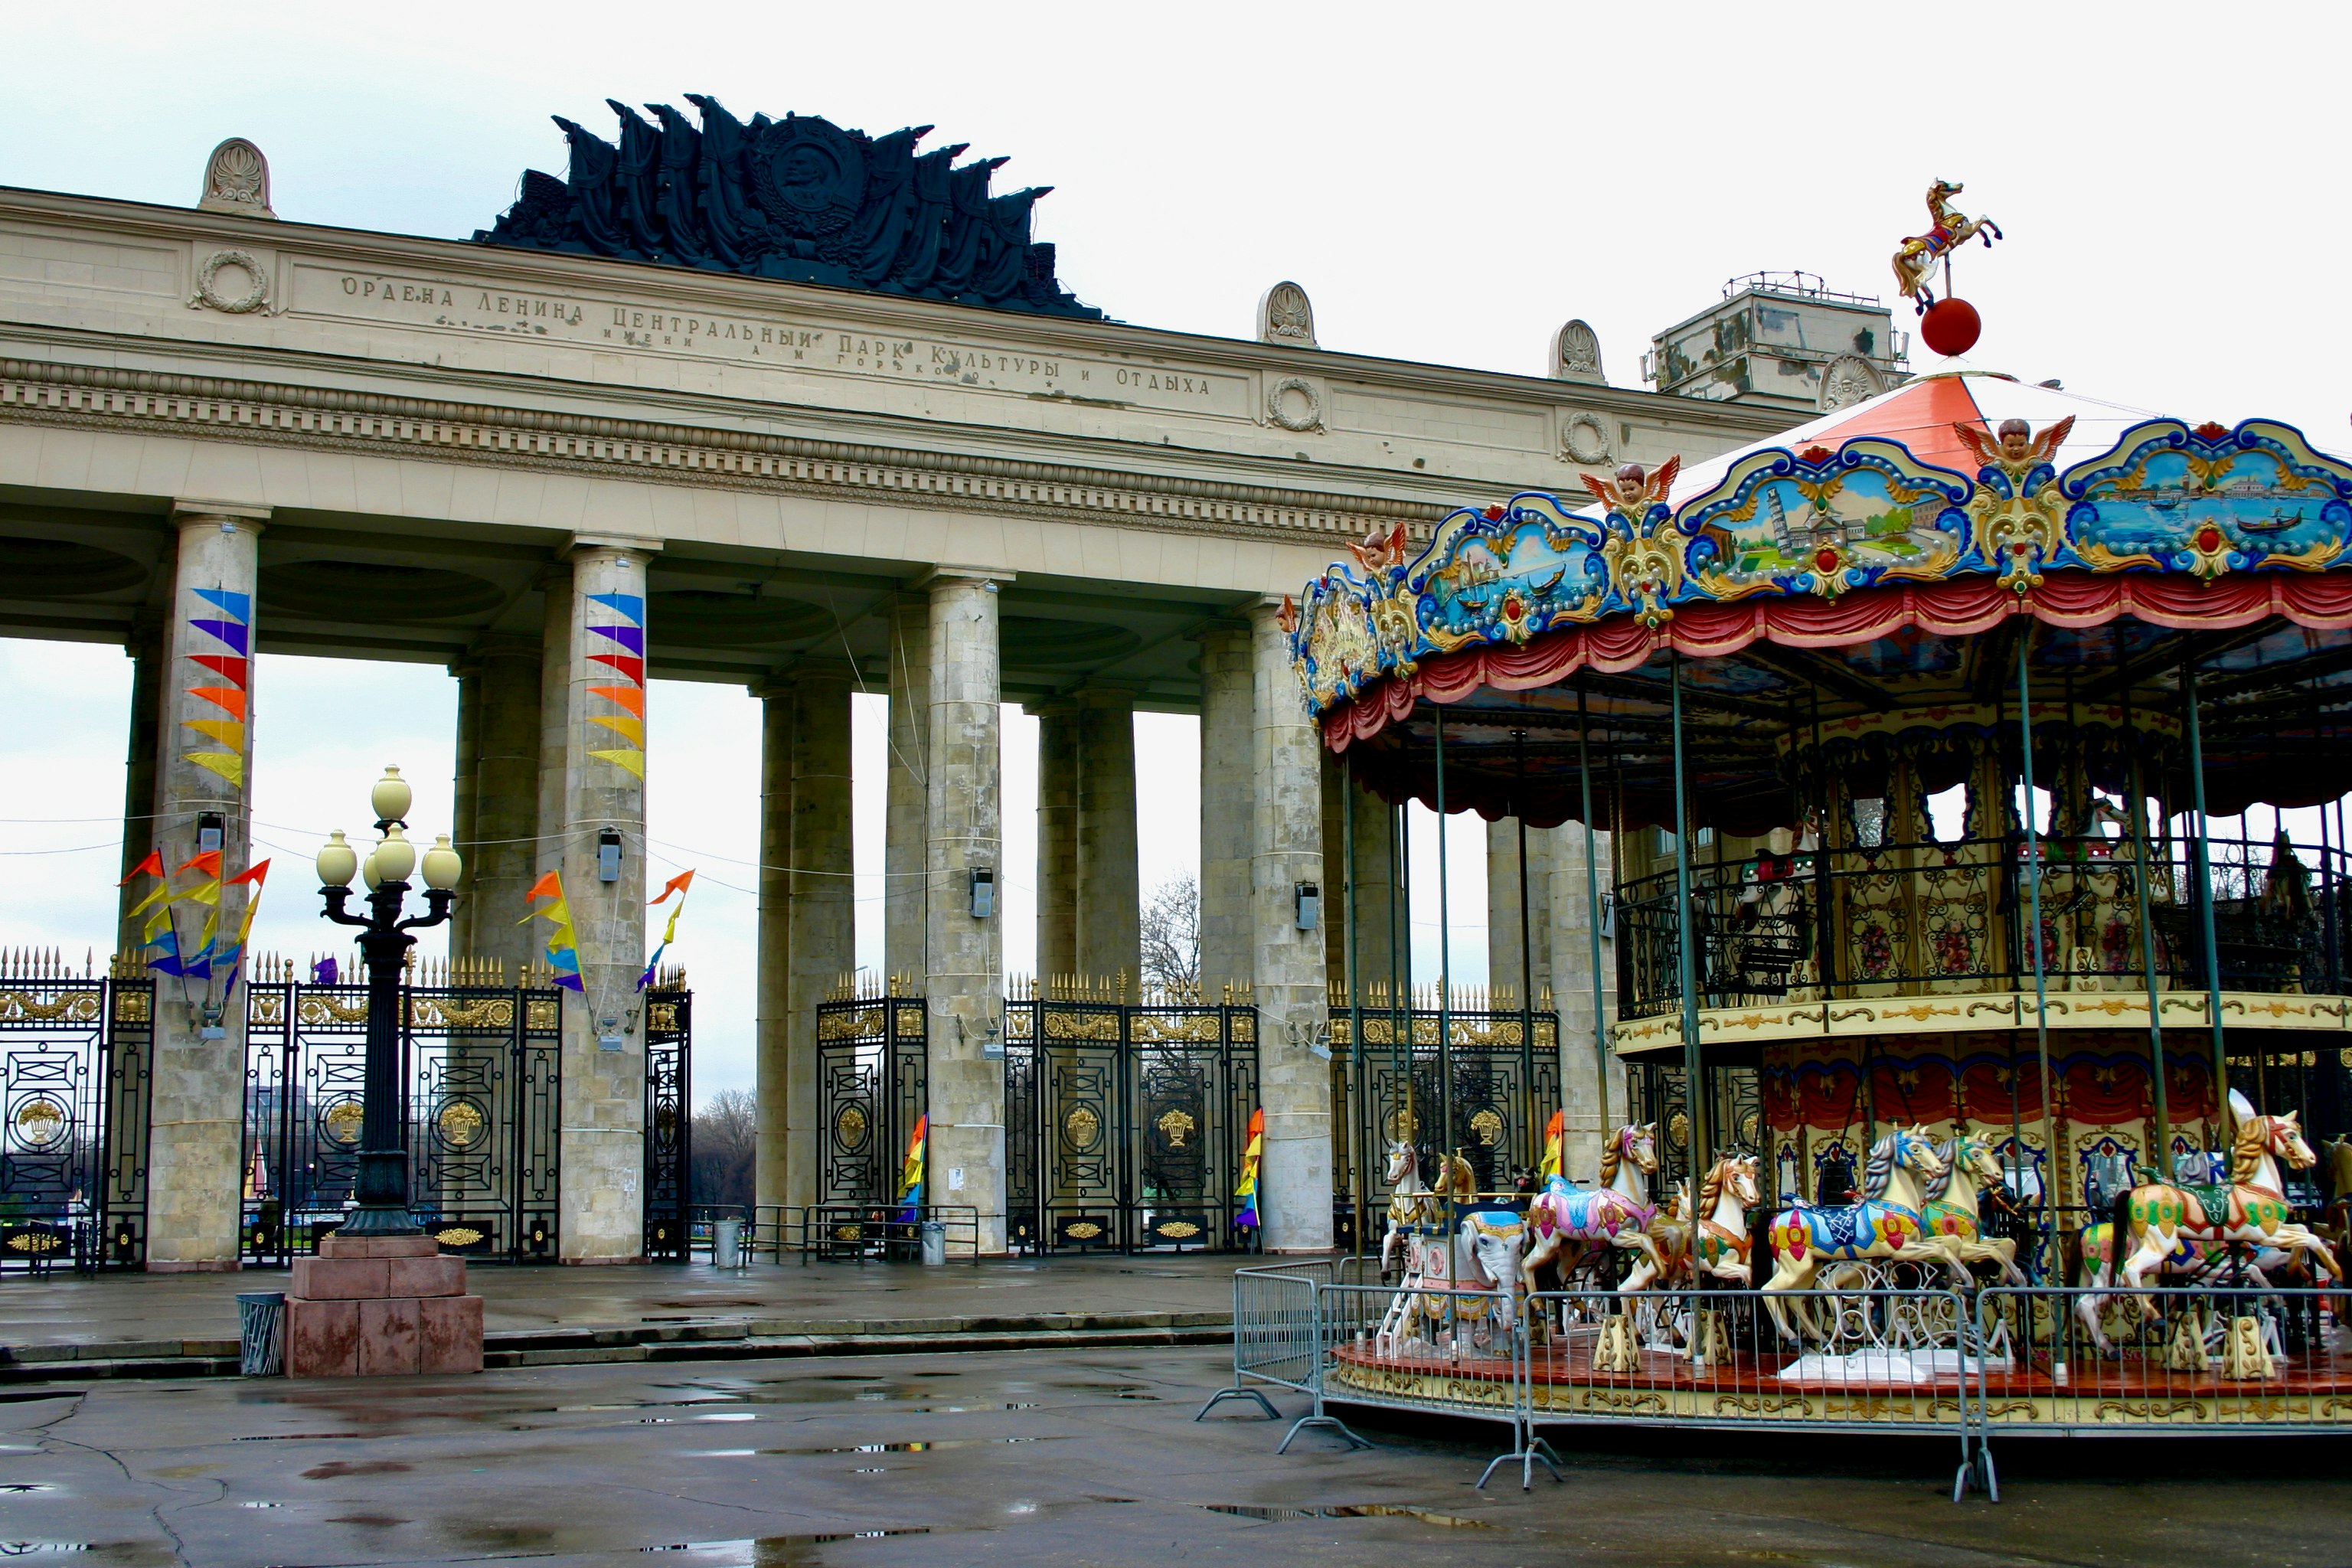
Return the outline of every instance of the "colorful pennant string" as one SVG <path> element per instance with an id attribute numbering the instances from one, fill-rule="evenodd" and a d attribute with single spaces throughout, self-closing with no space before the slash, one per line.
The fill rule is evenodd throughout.
<path id="1" fill-rule="evenodd" d="M 613 669 L 628 684 L 591 685 L 585 689 L 589 697 L 614 707 L 619 712 L 589 712 L 587 721 L 611 733 L 592 738 L 601 742 L 614 737 L 625 744 L 592 746 L 587 753 L 614 764 L 643 782 L 646 777 L 645 731 L 646 602 L 642 595 L 609 593 L 586 595 L 589 604 L 621 619 L 606 624 L 589 623 L 584 628 L 590 637 L 588 661 Z"/>
<path id="2" fill-rule="evenodd" d="M 1241 1201 L 1234 1222 L 1237 1226 L 1256 1227 L 1259 1224 L 1257 1198 L 1257 1180 L 1263 1152 L 1265 1116 L 1263 1108 L 1253 1110 L 1247 1131 L 1247 1137 L 1241 1174 L 1234 1194 Z"/>
<path id="3" fill-rule="evenodd" d="M 676 936 L 677 926 L 684 907 L 686 895 L 696 872 L 690 869 L 670 879 L 660 894 L 647 904 L 649 908 L 666 901 L 675 895 L 679 899 L 668 920 L 662 940 L 650 958 L 637 983 L 637 989 L 642 992 L 652 984 L 662 958 Z"/>
<path id="4" fill-rule="evenodd" d="M 183 752 L 183 760 L 218 775 L 241 791 L 245 784 L 251 607 L 250 595 L 221 589 L 194 589 L 194 595 L 217 614 L 190 616 L 189 626 L 229 652 L 191 652 L 188 659 L 227 685 L 207 683 L 187 689 L 187 694 L 231 715 L 228 719 L 204 717 L 181 720 L 181 724 L 211 742 L 211 746 Z"/>
<path id="5" fill-rule="evenodd" d="M 1547 1130 L 1545 1149 L 1538 1173 L 1538 1179 L 1564 1178 L 1563 1169 L 1565 1115 L 1564 1110 L 1556 1110 L 1551 1115 Z"/>
<path id="6" fill-rule="evenodd" d="M 532 902 L 548 898 L 555 901 L 525 916 L 518 924 L 528 924 L 534 920 L 546 919 L 555 925 L 544 950 L 547 961 L 555 972 L 554 984 L 585 995 L 576 936 L 558 871 L 551 870 L 543 875 L 526 894 Z"/>
<path id="7" fill-rule="evenodd" d="M 919 1218 L 923 1198 L 927 1153 L 928 1114 L 919 1116 L 902 1165 L 901 1177 L 897 1196 L 901 1206 L 896 1217 L 898 1223 L 912 1223 Z"/>

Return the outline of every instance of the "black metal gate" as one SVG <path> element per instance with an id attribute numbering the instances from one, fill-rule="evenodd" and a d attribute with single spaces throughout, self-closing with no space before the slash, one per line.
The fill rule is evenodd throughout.
<path id="1" fill-rule="evenodd" d="M 649 1261 L 683 1263 L 688 1260 L 690 1210 L 690 1135 L 691 1131 L 690 1052 L 691 994 L 682 989 L 653 989 L 646 994 L 646 1052 L 645 1098 L 644 1251 Z"/>
<path id="2" fill-rule="evenodd" d="M 1765 1135 L 1759 1074 L 1753 1068 L 1721 1067 L 1702 1069 L 1709 1110 L 1708 1129 L 1713 1148 L 1704 1158 L 1710 1163 L 1716 1154 L 1737 1148 L 1759 1157 L 1766 1200 L 1790 1195 L 1777 1194 L 1774 1170 Z M 1652 1063 L 1634 1065 L 1628 1073 L 1629 1117 L 1634 1123 L 1656 1123 L 1662 1171 L 1657 1191 L 1668 1191 L 1689 1172 L 1691 1131 L 1684 1068 Z"/>
<path id="3" fill-rule="evenodd" d="M 927 1004 L 922 996 L 903 995 L 895 983 L 845 991 L 818 1009 L 818 1122 L 823 1142 L 817 1178 L 818 1201 L 823 1204 L 887 1202 L 897 1198 L 903 1159 L 916 1124 L 927 1110 Z"/>
<path id="4" fill-rule="evenodd" d="M 1005 1077 L 1008 1244 L 1044 1251 L 1248 1247 L 1254 1238 L 1234 1229 L 1235 1198 L 1250 1115 L 1258 1106 L 1256 1013 L 1252 1006 L 1206 1003 L 1195 992 L 1179 991 L 1136 1004 L 1079 992 L 1057 995 L 1017 994 L 1006 1005 Z"/>
<path id="5" fill-rule="evenodd" d="M 149 1087 L 153 986 L 149 978 L 69 977 L 56 956 L 18 952 L 0 973 L 0 1269 L 43 1271 L 63 1262 L 79 1268 L 143 1263 Z"/>
<path id="6" fill-rule="evenodd" d="M 402 1049 L 411 1204 L 419 1222 L 448 1251 L 487 1260 L 551 1258 L 558 1244 L 562 994 L 552 989 L 457 985 L 404 987 Z M 339 1227 L 353 1194 L 361 1132 L 368 998 L 365 985 L 276 982 L 248 984 L 242 1253 L 248 1263 L 274 1266 L 315 1251 L 317 1239 Z"/>
<path id="7" fill-rule="evenodd" d="M 1452 1008 L 1442 1014 L 1428 999 L 1381 994 L 1355 1009 L 1335 990 L 1330 1017 L 1335 1125 L 1335 1220 L 1338 1244 L 1348 1248 L 1357 1243 L 1359 1194 L 1374 1233 L 1387 1204 L 1386 1150 L 1390 1142 L 1409 1138 L 1417 1148 L 1424 1178 L 1434 1174 L 1441 1152 L 1457 1152 L 1471 1163 L 1481 1193 L 1505 1193 L 1540 1163 L 1549 1119 L 1562 1105 L 1557 1014 L 1545 1009 Z M 1360 1010 L 1364 1029 L 1360 1051 L 1354 1047 L 1353 1029 Z"/>

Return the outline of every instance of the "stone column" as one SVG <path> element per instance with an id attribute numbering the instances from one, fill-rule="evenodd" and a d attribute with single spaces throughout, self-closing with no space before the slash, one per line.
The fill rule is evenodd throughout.
<path id="1" fill-rule="evenodd" d="M 462 851 L 467 870 L 459 908 L 472 910 L 467 942 L 460 948 L 453 936 L 452 953 L 499 961 L 508 984 L 516 984 L 523 964 L 544 944 L 543 922 L 537 928 L 520 923 L 529 908 L 528 891 L 537 874 L 542 659 L 538 640 L 508 634 L 490 634 L 477 643 L 472 655 L 477 710 L 469 837 Z"/>
<path id="2" fill-rule="evenodd" d="M 139 947 L 143 921 L 130 913 L 152 889 L 153 882 L 130 876 L 155 847 L 154 820 L 162 694 L 169 675 L 170 653 L 163 635 L 166 621 L 159 615 L 142 610 L 136 617 L 125 648 L 134 664 L 127 754 L 121 876 L 124 879 L 118 899 L 118 931 L 112 952 L 131 954 Z"/>
<path id="3" fill-rule="evenodd" d="M 1250 634 L 1246 626 L 1218 626 L 1199 633 L 1202 679 L 1199 910 L 1201 975 L 1206 996 L 1221 999 L 1224 986 L 1246 984 L 1254 976 L 1253 921 L 1250 889 L 1254 805 L 1253 751 L 1255 741 L 1254 679 Z"/>
<path id="4" fill-rule="evenodd" d="M 890 619 L 888 762 L 885 831 L 885 971 L 888 976 L 908 976 L 918 984 L 926 969 L 925 948 L 928 933 L 928 758 L 929 740 L 929 614 L 927 595 L 911 594 L 899 596 Z"/>
<path id="5" fill-rule="evenodd" d="M 464 870 L 453 905 L 447 932 L 447 952 L 453 959 L 474 954 L 476 900 L 473 895 L 477 870 L 475 858 L 478 847 L 476 790 L 478 772 L 481 721 L 479 667 L 470 653 L 446 668 L 459 687 L 454 753 L 451 839 L 464 860 Z"/>
<path id="6" fill-rule="evenodd" d="M 1126 977 L 1130 995 L 1139 995 L 1141 962 L 1140 908 L 1133 694 L 1128 690 L 1090 687 L 1081 694 L 1078 712 L 1076 844 L 1077 871 L 1076 969 L 1086 976 Z"/>
<path id="7" fill-rule="evenodd" d="M 541 574 L 539 584 L 543 595 L 541 638 L 534 877 L 563 868 L 570 831 L 570 805 L 567 768 L 572 735 L 573 648 L 573 568 L 569 561 L 556 563 Z M 541 962 L 545 930 L 536 923 L 530 928 L 530 961 Z"/>
<path id="8" fill-rule="evenodd" d="M 1528 902 L 1528 926 L 1534 952 L 1531 965 L 1523 965 L 1521 951 L 1519 824 L 1508 817 L 1486 825 L 1489 984 L 1495 1005 L 1518 1005 L 1527 973 L 1531 967 L 1533 990 L 1527 1005 L 1541 1006 L 1545 986 L 1551 982 L 1552 852 L 1557 830 L 1528 828 L 1526 837 L 1526 876 Z"/>
<path id="9" fill-rule="evenodd" d="M 1332 1247 L 1333 1173 L 1330 1065 L 1308 1045 L 1328 1016 L 1322 931 L 1297 928 L 1296 885 L 1323 882 L 1319 736 L 1307 711 L 1276 604 L 1264 605 L 1252 611 L 1255 729 L 1252 773 L 1255 795 L 1252 816 L 1251 903 L 1261 1098 L 1266 1117 L 1260 1191 L 1264 1247 L 1271 1252 L 1321 1251 Z"/>
<path id="10" fill-rule="evenodd" d="M 787 1203 L 791 1061 L 791 889 L 793 795 L 793 689 L 788 680 L 771 679 L 751 689 L 761 701 L 761 793 L 758 900 L 755 1048 L 755 1202 L 762 1205 Z"/>
<path id="11" fill-rule="evenodd" d="M 1067 701 L 1053 701 L 1031 709 L 1039 721 L 1035 937 L 1035 972 L 1047 985 L 1079 972 L 1079 720 L 1076 706 Z"/>
<path id="12" fill-rule="evenodd" d="M 582 535 L 572 542 L 564 775 L 567 829 L 560 860 L 580 953 L 582 994 L 565 998 L 562 1015 L 560 1257 L 566 1262 L 632 1261 L 643 1255 L 645 1030 L 636 983 L 646 957 L 645 732 L 647 566 L 658 541 Z M 618 873 L 613 881 L 600 879 L 600 840 L 607 829 L 618 834 Z"/>
<path id="13" fill-rule="evenodd" d="M 1593 1047 L 1593 1005 L 1591 926 L 1583 826 L 1573 820 L 1554 830 L 1551 868 L 1549 962 L 1560 1030 L 1561 1079 L 1566 1116 L 1564 1159 L 1568 1174 L 1580 1181 L 1595 1177 L 1605 1131 L 1601 1119 L 1600 1090 L 1604 1070 Z M 1623 1124 L 1628 1108 L 1625 1072 L 1612 1054 L 1606 1066 L 1608 1122 Z M 1604 1017 L 1614 1020 L 1616 974 L 1614 944 L 1605 931 L 1601 944 Z M 1604 899 L 1610 896 L 1613 880 L 1609 834 L 1596 833 L 1592 837 L 1599 868 L 1598 886 Z"/>
<path id="14" fill-rule="evenodd" d="M 996 913 L 976 919 L 971 911 L 971 872 L 979 868 L 1001 873 L 1001 688 L 997 583 L 985 574 L 941 567 L 928 581 L 930 611 L 929 884 L 927 977 L 929 1141 L 927 1197 L 979 1210 L 981 1252 L 998 1255 L 1004 1250 L 1005 1212 L 1001 927 Z"/>
<path id="15" fill-rule="evenodd" d="M 218 904 L 176 901 L 171 906 L 179 952 L 192 960 L 202 948 L 208 916 L 219 949 L 234 944 L 250 889 L 231 883 L 250 867 L 250 771 L 257 542 L 267 510 L 184 500 L 173 507 L 178 540 L 172 600 L 163 635 L 171 656 L 159 685 L 153 844 L 175 889 L 193 890 L 210 879 L 205 868 L 181 868 L 206 850 L 207 817 L 219 821 Z M 236 1268 L 241 1213 L 241 1143 L 245 1080 L 245 1008 L 226 968 L 209 976 L 155 972 L 148 1158 L 147 1268 L 154 1271 L 225 1271 Z"/>
<path id="16" fill-rule="evenodd" d="M 783 1091 L 785 1111 L 784 1189 L 788 1204 L 811 1204 L 819 1201 L 818 1005 L 855 963 L 850 696 L 855 673 L 845 660 L 809 660 L 793 670 L 789 974 Z"/>
<path id="17" fill-rule="evenodd" d="M 1390 808 L 1369 790 L 1336 785 L 1325 814 L 1325 847 L 1327 864 L 1336 868 L 1342 864 L 1344 811 L 1354 816 L 1353 894 L 1356 910 L 1356 973 L 1370 1006 L 1376 987 L 1391 981 L 1396 967 L 1391 951 L 1390 909 L 1394 876 L 1392 847 L 1390 840 Z M 1335 868 L 1325 904 L 1331 979 L 1343 983 L 1347 973 L 1348 882 Z"/>

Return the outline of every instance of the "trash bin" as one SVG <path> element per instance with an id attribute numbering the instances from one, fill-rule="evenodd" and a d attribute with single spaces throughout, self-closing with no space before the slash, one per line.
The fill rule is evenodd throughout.
<path id="1" fill-rule="evenodd" d="M 920 1260 L 922 1265 L 929 1267 L 943 1266 L 946 1260 L 946 1239 L 944 1223 L 934 1220 L 926 1220 L 919 1225 Z"/>
<path id="2" fill-rule="evenodd" d="M 282 1376 L 285 1370 L 285 1341 L 286 1295 L 273 1291 L 237 1294 L 240 1321 L 240 1374 L 247 1376 Z"/>
<path id="3" fill-rule="evenodd" d="M 741 1242 L 741 1220 L 738 1218 L 719 1218 L 713 1223 L 713 1266 L 721 1268 L 740 1268 L 743 1263 Z"/>

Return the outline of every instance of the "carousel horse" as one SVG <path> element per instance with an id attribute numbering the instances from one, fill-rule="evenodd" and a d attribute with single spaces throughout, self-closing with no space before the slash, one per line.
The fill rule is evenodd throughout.
<path id="1" fill-rule="evenodd" d="M 1659 1168 L 1654 1123 L 1619 1127 L 1601 1153 L 1599 1187 L 1584 1188 L 1555 1176 L 1530 1201 L 1528 1216 L 1536 1238 L 1525 1263 L 1529 1272 L 1547 1265 L 1556 1267 L 1563 1279 L 1571 1275 L 1586 1252 L 1595 1247 L 1639 1252 L 1642 1256 L 1620 1290 L 1645 1289 L 1667 1272 L 1667 1257 L 1650 1230 L 1659 1215 L 1649 1194 L 1649 1179 Z"/>
<path id="2" fill-rule="evenodd" d="M 1921 312 L 1936 301 L 1925 280 L 1936 264 L 1973 238 L 1981 238 L 1987 248 L 2003 234 L 1990 218 L 1972 219 L 1958 212 L 1949 199 L 1964 191 L 1961 184 L 1937 180 L 1929 188 L 1927 200 L 1932 226 L 1927 233 L 1904 239 L 1892 259 L 1901 295 L 1912 298 Z"/>
<path id="3" fill-rule="evenodd" d="M 2116 1230 L 2106 1240 L 2105 1256 L 2116 1263 L 2111 1277 L 2136 1291 L 2151 1270 L 2159 1270 L 2184 1246 L 2244 1244 L 2315 1261 L 2332 1279 L 2344 1279 L 2335 1256 L 2320 1237 L 2293 1219 L 2277 1162 L 2283 1158 L 2292 1169 L 2307 1169 L 2317 1162 L 2297 1126 L 2297 1113 L 2260 1116 L 2234 1089 L 2230 1101 L 2237 1121 L 2230 1185 L 2179 1185 L 2160 1182 L 2137 1185 L 2118 1201 Z"/>
<path id="4" fill-rule="evenodd" d="M 2010 1238 L 1986 1236 L 1979 1208 L 1982 1193 L 2004 1185 L 2004 1173 L 1990 1144 L 1962 1130 L 1937 1150 L 1946 1168 L 1943 1175 L 1926 1184 L 1922 1216 L 1931 1235 L 1949 1237 L 1968 1264 L 1994 1263 L 2008 1283 L 2022 1285 L 2028 1282 L 2016 1262 L 2016 1243 Z"/>
<path id="5" fill-rule="evenodd" d="M 1421 1187 L 1417 1173 L 1417 1158 L 1411 1145 L 1391 1144 L 1391 1170 L 1396 1171 L 1402 1160 L 1403 1173 L 1391 1180 L 1413 1184 L 1409 1195 L 1402 1185 L 1391 1203 L 1390 1237 L 1383 1246 L 1384 1272 L 1391 1247 L 1402 1240 L 1403 1276 L 1377 1331 L 1376 1346 L 1380 1354 L 1397 1354 L 1416 1343 L 1429 1343 L 1431 1325 L 1453 1321 L 1455 1282 L 1481 1279 L 1477 1245 L 1466 1239 L 1468 1222 L 1448 1229 L 1445 1205 L 1469 1202 L 1475 1196 L 1475 1171 L 1458 1154 L 1444 1158 L 1435 1187 Z M 1412 1199 L 1410 1215 L 1399 1221 L 1400 1203 L 1408 1196 Z"/>
<path id="6" fill-rule="evenodd" d="M 2325 1213 L 2325 1222 L 2339 1246 L 2352 1242 L 2352 1134 L 2329 1141 L 2324 1147 L 2326 1167 L 2328 1176 L 2328 1200 Z"/>
<path id="7" fill-rule="evenodd" d="M 1696 1207 L 1699 1217 L 1691 1233 L 1691 1244 L 1685 1255 L 1691 1266 L 1695 1282 L 1704 1285 L 1709 1279 L 1743 1289 L 1752 1286 L 1750 1211 L 1760 1203 L 1759 1162 L 1752 1155 L 1726 1155 L 1719 1157 L 1701 1182 Z"/>
<path id="8" fill-rule="evenodd" d="M 1392 1189 L 1381 1257 L 1381 1274 L 1385 1280 L 1396 1265 L 1400 1246 L 1413 1235 L 1443 1228 L 1447 1194 L 1433 1191 L 1421 1179 L 1417 1149 L 1410 1141 L 1389 1142 L 1384 1179 Z M 1475 1175 L 1463 1191 L 1465 1196 L 1475 1188 Z M 1452 1178 L 1456 1162 L 1450 1162 L 1445 1175 Z"/>
<path id="9" fill-rule="evenodd" d="M 1923 1128 L 1896 1127 L 1871 1147 L 1865 1172 L 1864 1197 L 1858 1204 L 1830 1205 L 1797 1205 L 1774 1215 L 1768 1235 L 1776 1269 L 1762 1289 L 1783 1337 L 1796 1338 L 1777 1295 L 1812 1289 L 1819 1265 L 1831 1261 L 1884 1260 L 1889 1262 L 1943 1263 L 1957 1279 L 1967 1280 L 1967 1269 L 1954 1240 L 1930 1233 L 1922 1214 L 1924 1186 L 1945 1175 L 1947 1168 Z"/>

